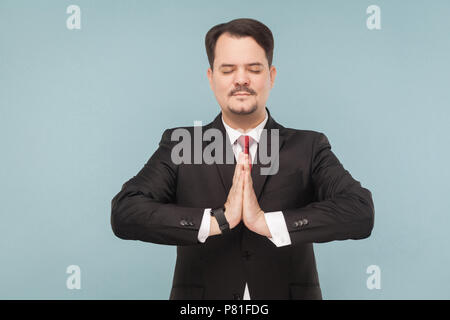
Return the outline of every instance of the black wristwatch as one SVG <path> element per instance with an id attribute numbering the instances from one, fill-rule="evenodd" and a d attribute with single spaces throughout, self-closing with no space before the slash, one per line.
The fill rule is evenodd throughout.
<path id="1" fill-rule="evenodd" d="M 225 207 L 220 207 L 211 210 L 211 216 L 215 216 L 217 221 L 219 225 L 219 227 L 223 235 L 224 234 L 230 232 L 230 229 L 228 221 L 227 221 L 224 212 L 225 214 Z"/>

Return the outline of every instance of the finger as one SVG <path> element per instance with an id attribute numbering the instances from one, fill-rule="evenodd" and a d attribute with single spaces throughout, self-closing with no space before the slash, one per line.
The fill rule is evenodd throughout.
<path id="1" fill-rule="evenodd" d="M 243 176 L 243 181 L 244 189 L 245 189 L 248 182 L 247 171 L 244 165 L 244 170 L 242 174 Z"/>
<path id="2" fill-rule="evenodd" d="M 235 196 L 241 196 L 243 191 L 244 177 L 244 173 L 245 173 L 244 169 L 243 164 L 238 164 L 236 165 L 240 167 L 239 168 L 236 173 L 236 180 L 233 184 L 231 193 L 232 192 L 234 195 Z M 244 156 L 243 152 L 240 156 L 243 163 Z"/>
<path id="3" fill-rule="evenodd" d="M 252 188 L 252 181 L 249 164 L 247 163 L 245 167 L 245 173 L 244 171 L 245 179 L 244 184 L 245 192 L 250 192 Z"/>
<path id="4" fill-rule="evenodd" d="M 250 171 L 250 165 L 249 167 L 250 159 L 248 154 L 245 154 L 245 161 L 244 165 L 245 171 Z"/>
<path id="5" fill-rule="evenodd" d="M 245 158 L 246 154 L 245 153 L 241 151 L 239 154 L 240 159 L 240 163 L 242 166 L 245 162 Z"/>
<path id="6" fill-rule="evenodd" d="M 241 171 L 239 174 L 237 188 L 240 191 L 242 191 L 244 187 L 245 179 L 245 172 L 246 171 L 242 170 Z"/>
<path id="7" fill-rule="evenodd" d="M 239 153 L 238 157 L 234 172 L 233 181 L 234 181 L 237 176 L 237 174 L 239 170 L 239 164 L 241 155 Z"/>
<path id="8" fill-rule="evenodd" d="M 236 184 L 238 177 L 238 173 L 239 169 L 237 165 L 236 165 L 233 176 L 232 183 L 232 187 Z"/>
<path id="9" fill-rule="evenodd" d="M 246 170 L 248 179 L 249 186 L 250 185 L 251 187 L 252 183 L 251 171 L 250 164 L 250 159 L 248 156 L 248 161 L 246 166 Z"/>
<path id="10" fill-rule="evenodd" d="M 233 178 L 233 184 L 237 183 L 238 178 L 241 171 L 242 171 L 241 164 L 239 164 L 243 161 L 241 161 L 242 157 L 242 151 L 238 156 L 238 160 L 236 164 L 234 173 Z"/>
<path id="11" fill-rule="evenodd" d="M 241 153 L 239 154 L 238 163 L 236 165 L 236 182 L 234 183 L 238 183 L 239 179 L 239 178 L 241 175 L 243 167 L 242 163 L 243 161 L 243 154 Z"/>
<path id="12" fill-rule="evenodd" d="M 245 177 L 244 182 L 245 189 L 248 189 L 249 185 L 249 181 L 250 177 L 249 171 L 246 166 L 244 174 Z"/>

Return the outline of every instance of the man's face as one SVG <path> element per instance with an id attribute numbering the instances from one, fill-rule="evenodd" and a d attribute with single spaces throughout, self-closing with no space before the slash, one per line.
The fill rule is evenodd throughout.
<path id="1" fill-rule="evenodd" d="M 244 37 L 238 38 L 230 36 L 228 33 L 224 33 L 218 39 L 216 43 L 213 70 L 209 68 L 207 73 L 211 88 L 223 112 L 227 114 L 238 114 L 242 115 L 254 113 L 265 109 L 266 102 L 268 98 L 270 90 L 273 86 L 276 70 L 274 66 L 269 67 L 267 58 L 264 49 L 251 37 Z"/>

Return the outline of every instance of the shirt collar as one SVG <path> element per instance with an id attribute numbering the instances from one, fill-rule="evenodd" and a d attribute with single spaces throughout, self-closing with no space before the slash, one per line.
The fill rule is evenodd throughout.
<path id="1" fill-rule="evenodd" d="M 250 136 L 251 138 L 255 140 L 259 143 L 261 133 L 268 119 L 268 115 L 266 111 L 264 120 L 254 128 L 244 134 Z M 243 133 L 237 130 L 232 128 L 224 122 L 223 117 L 223 115 L 221 118 L 232 145 L 236 142 L 236 141 Z"/>

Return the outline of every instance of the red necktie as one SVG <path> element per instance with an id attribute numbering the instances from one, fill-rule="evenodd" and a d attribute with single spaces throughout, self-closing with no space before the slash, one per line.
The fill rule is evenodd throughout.
<path id="1" fill-rule="evenodd" d="M 249 153 L 250 136 L 246 135 L 241 135 L 238 139 L 238 141 L 243 148 L 244 153 L 248 155 L 249 157 L 249 161 L 250 171 L 252 167 L 252 161 L 250 151 Z"/>

